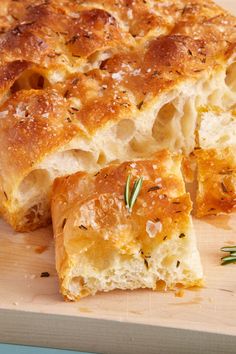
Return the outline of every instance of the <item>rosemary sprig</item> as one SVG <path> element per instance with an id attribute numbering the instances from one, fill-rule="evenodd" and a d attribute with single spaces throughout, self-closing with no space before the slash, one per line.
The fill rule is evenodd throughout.
<path id="1" fill-rule="evenodd" d="M 226 252 L 230 253 L 226 256 L 221 258 L 221 265 L 225 265 L 231 263 L 235 263 L 236 261 L 236 246 L 230 246 L 226 247 L 223 247 L 222 246 L 221 251 Z"/>
<path id="2" fill-rule="evenodd" d="M 127 181 L 126 181 L 124 197 L 125 199 L 125 204 L 129 211 L 130 212 L 132 212 L 132 209 L 136 201 L 141 189 L 143 181 L 143 177 L 138 178 L 134 183 L 131 193 L 131 196 L 129 196 L 130 194 L 130 185 L 131 175 L 128 175 Z"/>

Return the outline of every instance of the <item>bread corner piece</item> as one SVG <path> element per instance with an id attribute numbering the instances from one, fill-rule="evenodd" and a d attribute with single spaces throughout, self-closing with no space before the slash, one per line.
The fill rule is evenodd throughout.
<path id="1" fill-rule="evenodd" d="M 149 160 L 141 160 L 111 165 L 101 170 L 94 175 L 83 172 L 56 179 L 54 183 L 52 203 L 52 214 L 56 248 L 56 264 L 60 282 L 62 294 L 69 300 L 78 300 L 83 297 L 94 294 L 99 291 L 110 291 L 114 289 L 126 289 L 149 288 L 156 290 L 159 284 L 165 282 L 166 289 L 172 289 L 179 286 L 188 287 L 202 284 L 202 270 L 190 214 L 192 205 L 188 194 L 186 193 L 180 170 L 181 158 L 162 151 Z M 127 208 L 124 199 L 124 192 L 127 178 L 131 174 L 130 190 L 138 177 L 143 177 L 143 185 L 131 213 Z"/>
<path id="2" fill-rule="evenodd" d="M 197 164 L 198 191 L 197 192 L 196 206 L 197 216 L 200 217 L 211 215 L 225 214 L 234 211 L 236 206 L 236 111 L 234 107 L 227 110 L 223 110 L 218 107 L 211 107 L 202 111 L 200 125 L 198 132 L 198 140 L 199 148 L 195 152 Z"/>

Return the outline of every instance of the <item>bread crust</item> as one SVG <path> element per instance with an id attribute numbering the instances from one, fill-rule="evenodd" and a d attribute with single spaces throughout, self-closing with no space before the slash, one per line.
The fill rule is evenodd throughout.
<path id="1" fill-rule="evenodd" d="M 209 215 L 215 215 L 229 213 L 235 210 L 236 204 L 236 192 L 235 187 L 236 183 L 236 174 L 235 147 L 227 147 L 223 149 L 212 149 L 200 150 L 196 152 L 198 167 L 198 184 L 199 182 L 196 204 L 197 216 L 201 217 Z"/>

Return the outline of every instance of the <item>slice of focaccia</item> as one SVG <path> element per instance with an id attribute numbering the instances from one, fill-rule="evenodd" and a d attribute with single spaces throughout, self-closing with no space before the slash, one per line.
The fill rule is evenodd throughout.
<path id="1" fill-rule="evenodd" d="M 198 174 L 198 189 L 196 203 L 197 216 L 201 217 L 207 215 L 214 215 L 232 212 L 236 206 L 236 147 L 228 148 L 221 149 L 214 149 L 202 150 L 197 152 Z"/>
<path id="2" fill-rule="evenodd" d="M 198 177 L 198 187 L 196 203 L 196 210 L 199 217 L 207 215 L 214 215 L 232 212 L 236 206 L 236 112 L 235 107 L 225 112 L 217 107 L 213 107 L 210 109 L 204 110 L 200 117 L 200 124 L 198 132 L 198 141 L 200 149 L 195 152 L 198 169 L 197 175 Z"/>
<path id="3" fill-rule="evenodd" d="M 165 151 L 157 153 L 151 160 L 139 160 L 112 165 L 102 169 L 95 175 L 81 172 L 65 177 L 59 178 L 54 182 L 52 204 L 52 214 L 56 251 L 56 263 L 62 293 L 67 299 L 76 300 L 99 291 L 109 291 L 115 289 L 158 288 L 158 284 L 165 283 L 167 289 L 172 289 L 180 285 L 187 287 L 201 284 L 202 278 L 202 271 L 190 214 L 192 206 L 189 196 L 186 192 L 180 170 L 181 158 Z M 130 192 L 136 180 L 142 176 L 143 183 L 133 208 L 129 210 L 126 205 L 124 195 L 127 179 L 131 175 Z"/>
<path id="4" fill-rule="evenodd" d="M 6 24 L 0 42 L 0 212 L 16 230 L 26 231 L 47 224 L 50 219 L 50 200 L 52 183 L 55 178 L 79 171 L 95 172 L 114 161 L 122 161 L 148 157 L 155 151 L 167 148 L 174 152 L 191 152 L 195 143 L 195 131 L 199 106 L 219 104 L 224 109 L 230 107 L 235 103 L 236 33 L 236 19 L 211 1 L 196 0 L 146 1 L 140 0 L 132 1 L 116 0 L 92 1 L 45 0 L 8 0 L 4 12 L 12 15 L 12 24 Z"/>

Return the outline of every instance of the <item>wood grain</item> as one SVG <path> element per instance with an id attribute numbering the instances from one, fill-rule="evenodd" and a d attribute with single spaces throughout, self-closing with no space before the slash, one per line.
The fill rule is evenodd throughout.
<path id="1" fill-rule="evenodd" d="M 77 303 L 65 303 L 58 292 L 57 278 L 54 266 L 54 249 L 51 228 L 41 229 L 29 234 L 18 234 L 1 220 L 0 225 L 0 341 L 14 343 L 41 345 L 110 353 L 198 353 L 202 351 L 218 353 L 233 353 L 236 346 L 236 265 L 220 266 L 220 247 L 228 245 L 236 244 L 236 215 L 232 216 L 211 217 L 201 220 L 194 220 L 198 242 L 205 273 L 205 287 L 200 290 L 184 291 L 182 298 L 173 293 L 163 293 L 144 290 L 128 292 L 116 291 L 84 299 Z M 236 13 L 235 0 L 217 1 Z M 41 277 L 41 272 L 49 272 L 50 278 Z"/>

